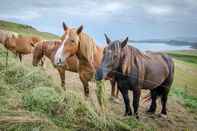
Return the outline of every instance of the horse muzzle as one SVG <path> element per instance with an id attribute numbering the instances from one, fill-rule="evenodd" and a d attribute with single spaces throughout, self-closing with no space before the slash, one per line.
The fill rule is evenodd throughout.
<path id="1" fill-rule="evenodd" d="M 96 76 L 95 77 L 97 81 L 98 79 L 98 81 L 103 79 L 107 80 L 111 80 L 111 76 L 109 75 L 110 73 L 105 71 L 101 68 L 99 68 L 96 72 Z"/>
<path id="2" fill-rule="evenodd" d="M 54 65 L 57 67 L 63 66 L 64 65 L 64 61 L 60 58 L 59 58 L 54 61 Z"/>
<path id="3" fill-rule="evenodd" d="M 99 68 L 96 72 L 95 78 L 98 82 L 99 81 L 103 79 L 103 73 L 101 68 Z"/>

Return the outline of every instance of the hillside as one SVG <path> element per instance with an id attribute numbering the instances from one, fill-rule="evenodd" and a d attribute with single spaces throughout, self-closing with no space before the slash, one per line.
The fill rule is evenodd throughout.
<path id="1" fill-rule="evenodd" d="M 34 27 L 27 25 L 20 24 L 12 22 L 11 22 L 0 20 L 0 29 L 11 31 L 16 32 L 22 35 L 33 35 L 41 37 L 45 39 L 58 39 L 58 36 L 51 33 L 45 32 L 41 32 L 34 28 Z"/>
<path id="2" fill-rule="evenodd" d="M 4 47 L 0 46 L 0 124 L 0 130 L 21 131 L 33 130 L 50 131 L 77 130 L 114 131 L 119 130 L 128 131 L 133 129 L 150 130 L 168 129 L 169 130 L 195 130 L 197 127 L 197 79 L 196 81 L 197 75 L 197 50 L 191 51 L 180 51 L 166 52 L 174 58 L 175 64 L 175 80 L 173 84 L 168 103 L 168 110 L 169 114 L 167 120 L 158 116 L 160 105 L 158 100 L 158 109 L 156 115 L 151 115 L 144 113 L 150 103 L 140 102 L 140 120 L 137 120 L 133 117 L 124 117 L 123 114 L 124 108 L 123 101 L 120 95 L 118 100 L 115 101 L 110 98 L 110 86 L 107 84 L 106 92 L 107 96 L 107 109 L 103 114 L 101 111 L 95 94 L 96 90 L 95 82 L 91 82 L 90 87 L 90 98 L 84 98 L 83 88 L 78 76 L 76 73 L 66 72 L 66 86 L 67 90 L 64 92 L 60 86 L 60 81 L 57 72 L 50 63 L 49 61 L 46 61 L 44 68 L 40 67 L 34 67 L 31 65 L 32 61 L 32 54 L 25 57 L 22 63 L 19 62 L 11 52 L 9 52 L 9 60 L 8 67 L 5 67 L 6 53 Z M 28 26 L 23 30 L 24 26 L 16 24 L 18 27 L 11 27 L 7 24 L 5 28 L 12 30 L 12 28 L 19 28 L 18 33 L 24 34 L 28 27 L 30 29 L 29 34 L 33 34 L 38 31 L 32 27 Z M 48 36 L 43 35 L 46 40 Z M 147 93 L 143 91 L 142 96 Z"/>

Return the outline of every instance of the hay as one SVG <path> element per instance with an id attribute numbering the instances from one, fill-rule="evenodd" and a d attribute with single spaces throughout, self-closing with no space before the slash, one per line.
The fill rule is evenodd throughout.
<path id="1" fill-rule="evenodd" d="M 105 81 L 103 80 L 101 81 L 96 81 L 96 85 L 97 89 L 96 87 L 96 93 L 99 105 L 100 105 L 101 109 L 101 111 L 105 111 L 106 103 L 107 103 L 106 94 Z"/>

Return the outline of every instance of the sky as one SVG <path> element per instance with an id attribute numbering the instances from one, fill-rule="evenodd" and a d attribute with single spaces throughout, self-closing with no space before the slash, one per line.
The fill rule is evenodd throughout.
<path id="1" fill-rule="evenodd" d="M 0 19 L 5 20 L 13 21 L 25 24 L 31 25 L 39 30 L 53 33 L 59 35 L 63 34 L 62 22 L 64 21 L 69 27 L 77 27 L 82 24 L 84 27 L 84 31 L 94 38 L 99 42 L 104 42 L 104 33 L 106 33 L 113 39 L 122 39 L 127 36 L 132 40 L 137 40 L 157 38 L 166 39 L 164 38 L 187 37 L 192 37 L 197 36 L 197 0 L 1 0 L 0 9 Z"/>

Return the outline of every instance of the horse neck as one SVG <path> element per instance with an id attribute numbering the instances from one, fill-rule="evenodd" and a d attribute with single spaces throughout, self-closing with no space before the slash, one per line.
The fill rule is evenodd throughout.
<path id="1" fill-rule="evenodd" d="M 97 46 L 96 45 L 96 50 L 95 50 L 93 62 L 95 69 L 98 69 L 101 63 L 103 55 L 103 49 L 105 49 Z"/>
<path id="2" fill-rule="evenodd" d="M 78 49 L 79 48 L 76 55 L 78 56 L 79 60 L 80 63 L 83 64 L 88 64 L 93 65 L 92 62 L 93 64 L 95 60 L 93 59 L 95 59 L 96 49 L 96 44 L 93 39 L 88 36 L 87 34 L 83 33 L 81 33 L 80 36 L 80 41 L 79 45 Z"/>
<path id="3" fill-rule="evenodd" d="M 43 55 L 49 58 L 50 60 L 51 58 L 51 56 L 52 52 L 50 48 L 48 47 L 51 45 L 47 45 L 49 44 L 44 42 L 42 46 L 42 51 Z"/>

